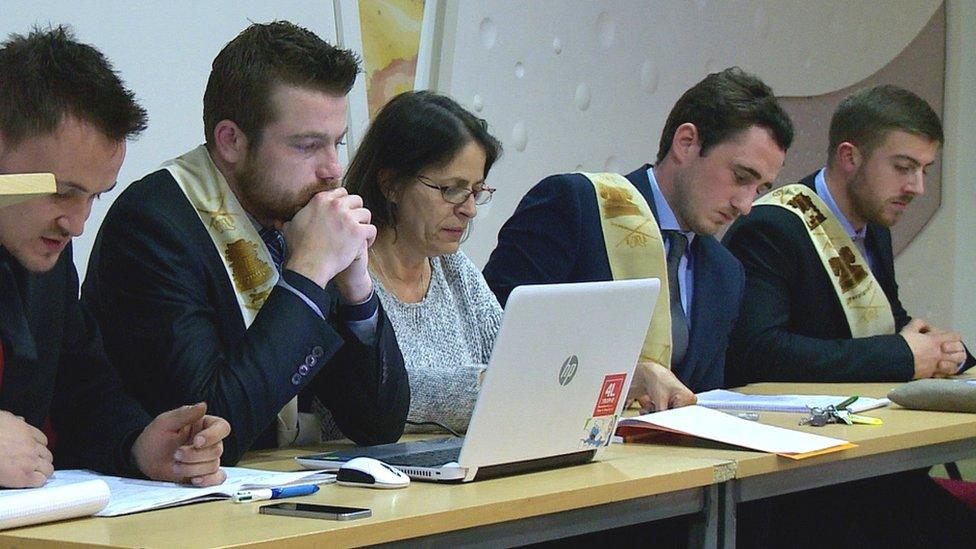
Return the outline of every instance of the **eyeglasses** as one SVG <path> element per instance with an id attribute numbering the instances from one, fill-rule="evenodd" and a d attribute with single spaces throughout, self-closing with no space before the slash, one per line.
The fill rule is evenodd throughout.
<path id="1" fill-rule="evenodd" d="M 474 196 L 474 204 L 481 205 L 488 203 L 496 189 L 487 187 L 483 187 L 477 190 L 464 188 L 459 186 L 446 186 L 438 185 L 428 177 L 421 175 L 415 177 L 424 185 L 430 188 L 439 190 L 443 199 L 450 203 L 458 205 L 465 203 L 469 197 Z"/>

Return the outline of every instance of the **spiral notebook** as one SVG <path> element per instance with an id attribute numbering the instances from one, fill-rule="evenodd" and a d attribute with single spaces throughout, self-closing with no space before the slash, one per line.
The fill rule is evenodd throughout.
<path id="1" fill-rule="evenodd" d="M 744 394 L 726 390 L 717 389 L 697 394 L 697 405 L 713 409 L 728 410 L 808 413 L 810 408 L 825 408 L 830 405 L 837 405 L 849 397 L 843 396 L 817 395 L 766 395 Z M 886 398 L 859 397 L 849 408 L 853 414 L 889 405 L 891 401 Z"/>

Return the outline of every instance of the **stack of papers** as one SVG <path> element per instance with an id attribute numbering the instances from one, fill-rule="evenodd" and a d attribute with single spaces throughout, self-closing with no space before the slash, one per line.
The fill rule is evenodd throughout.
<path id="1" fill-rule="evenodd" d="M 637 436 L 655 430 L 678 433 L 780 455 L 792 459 L 801 459 L 857 447 L 848 441 L 763 424 L 738 418 L 728 414 L 700 406 L 689 406 L 620 420 L 616 433 L 624 438 Z"/>
<path id="2" fill-rule="evenodd" d="M 817 395 L 762 395 L 744 394 L 726 390 L 718 389 L 697 394 L 698 405 L 714 409 L 728 410 L 786 412 L 808 413 L 810 408 L 826 408 L 827 406 L 839 404 L 849 397 L 841 396 Z M 858 413 L 890 404 L 890 400 L 886 398 L 859 397 L 854 403 L 849 406 L 852 413 Z"/>
<path id="3" fill-rule="evenodd" d="M 318 471 L 274 472 L 234 467 L 223 467 L 228 479 L 221 485 L 201 488 L 173 483 L 108 476 L 84 470 L 59 470 L 43 487 L 30 489 L 0 490 L 0 529 L 94 514 L 96 516 L 115 516 L 209 500 L 228 499 L 240 490 L 333 482 L 335 475 Z"/>

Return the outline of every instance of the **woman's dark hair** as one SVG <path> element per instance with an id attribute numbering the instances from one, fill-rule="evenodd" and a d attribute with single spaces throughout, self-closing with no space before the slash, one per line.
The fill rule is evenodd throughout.
<path id="1" fill-rule="evenodd" d="M 470 113 L 449 97 L 428 91 L 413 91 L 403 93 L 393 98 L 382 108 L 369 128 L 345 174 L 344 185 L 350 193 L 360 195 L 372 215 L 372 223 L 379 228 L 394 227 L 396 223 L 396 205 L 388 197 L 399 195 L 425 168 L 445 166 L 471 141 L 481 146 L 486 156 L 484 172 L 485 177 L 502 152 L 502 144 L 488 132 L 486 122 Z"/>

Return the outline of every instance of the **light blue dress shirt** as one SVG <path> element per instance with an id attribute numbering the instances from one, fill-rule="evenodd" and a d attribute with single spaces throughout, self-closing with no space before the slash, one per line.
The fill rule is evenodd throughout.
<path id="1" fill-rule="evenodd" d="M 682 230 L 673 211 L 661 191 L 655 177 L 652 166 L 647 171 L 655 205 L 657 222 L 661 231 L 673 230 L 678 231 L 685 235 L 688 241 L 688 245 L 679 263 L 678 272 L 682 305 L 686 315 L 690 330 L 691 324 L 690 306 L 693 296 L 694 267 L 692 257 L 689 252 L 696 233 Z M 665 257 L 670 249 L 670 242 L 665 237 Z"/>

